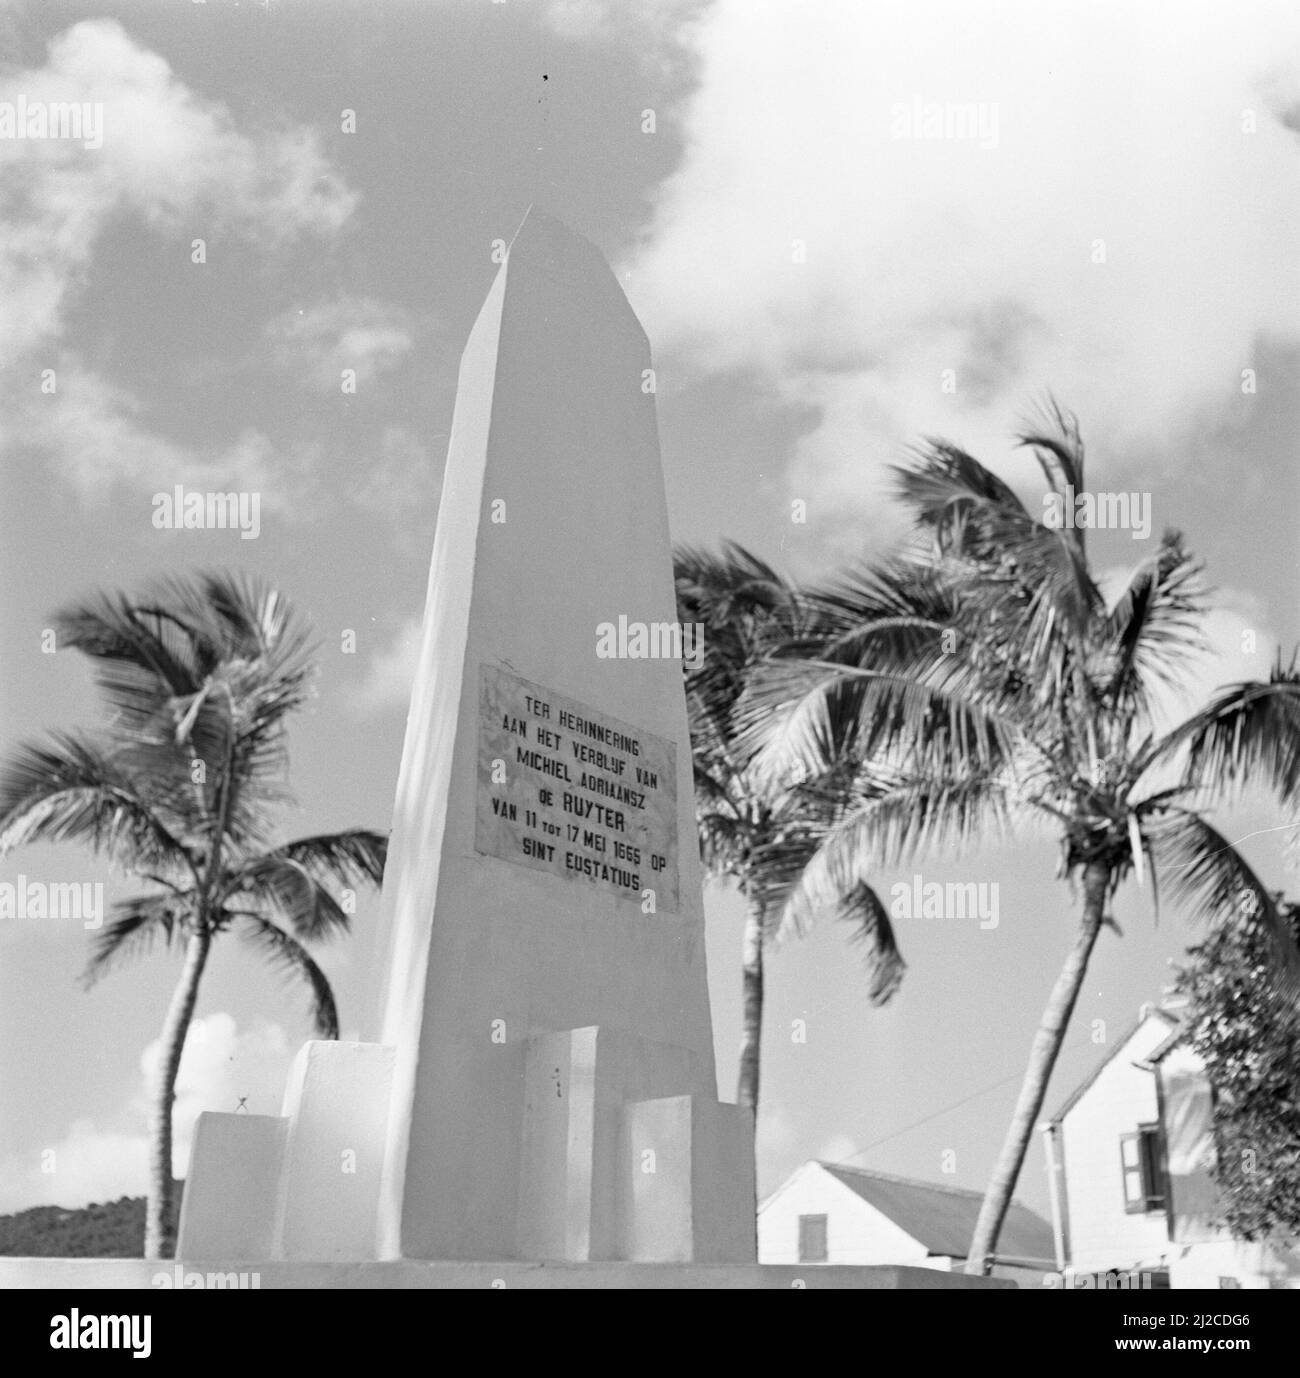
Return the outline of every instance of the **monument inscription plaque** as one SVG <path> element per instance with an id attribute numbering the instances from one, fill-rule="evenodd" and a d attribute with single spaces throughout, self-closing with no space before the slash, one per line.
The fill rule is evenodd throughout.
<path id="1" fill-rule="evenodd" d="M 484 664 L 480 670 L 479 767 L 475 839 L 476 851 L 642 901 L 646 889 L 654 892 L 655 911 L 679 911 L 675 744 L 495 666 Z"/>

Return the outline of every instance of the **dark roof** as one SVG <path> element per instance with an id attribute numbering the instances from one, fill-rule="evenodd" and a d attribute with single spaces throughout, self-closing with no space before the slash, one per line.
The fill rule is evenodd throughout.
<path id="1" fill-rule="evenodd" d="M 1047 1123 L 1058 1125 L 1097 1080 L 1104 1069 L 1124 1048 L 1150 1016 L 1160 1017 L 1176 1030 L 1179 1024 L 1178 1015 L 1160 1006 L 1152 1006 L 1148 1011 L 1140 1016 L 1116 1042 L 1108 1054 L 1100 1059 L 1089 1074 L 1064 1101 Z"/>
<path id="2" fill-rule="evenodd" d="M 917 1241 L 932 1255 L 965 1259 L 982 1200 L 982 1193 L 965 1189 L 820 1161 L 820 1166 Z M 1048 1223 L 1019 1203 L 1011 1203 L 997 1247 L 997 1255 L 1009 1259 L 1038 1260 L 1048 1263 L 1054 1256 L 1053 1233 Z"/>

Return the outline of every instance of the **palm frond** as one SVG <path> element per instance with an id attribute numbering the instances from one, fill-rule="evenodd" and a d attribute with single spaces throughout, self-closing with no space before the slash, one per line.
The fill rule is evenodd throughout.
<path id="1" fill-rule="evenodd" d="M 918 522 L 932 530 L 945 548 L 963 549 L 965 535 L 980 536 L 979 523 L 991 517 L 1003 523 L 1016 514 L 1029 521 L 1029 515 L 1012 488 L 974 457 L 946 440 L 932 436 L 921 448 L 913 452 L 907 465 L 893 466 L 899 495 L 915 512 Z"/>
<path id="2" fill-rule="evenodd" d="M 976 459 L 945 440 L 932 440 L 904 466 L 895 466 L 899 496 L 913 509 L 919 524 L 933 533 L 941 553 L 975 563 L 982 570 L 981 593 L 987 598 L 998 579 L 1034 601 L 1040 628 L 1033 639 L 1042 641 L 1041 624 L 1050 618 L 1062 618 L 1077 636 L 1101 605 L 1100 595 L 1089 573 L 1084 548 L 1075 530 L 1049 527 L 1028 512 L 1014 491 Z"/>
<path id="3" fill-rule="evenodd" d="M 219 903 L 256 904 L 260 910 L 284 923 L 295 935 L 307 940 L 321 940 L 345 934 L 350 928 L 350 918 L 330 891 L 304 864 L 283 854 L 268 854 L 257 857 L 227 873 L 221 887 Z"/>
<path id="4" fill-rule="evenodd" d="M 838 908 L 836 917 L 850 925 L 852 942 L 861 950 L 869 981 L 868 998 L 873 1005 L 883 1005 L 897 992 L 907 968 L 899 950 L 890 916 L 878 893 L 869 885 L 862 883 L 844 897 Z"/>
<path id="5" fill-rule="evenodd" d="M 740 746 L 756 777 L 767 788 L 782 788 L 791 782 L 821 778 L 845 758 L 908 759 L 916 769 L 990 769 L 1010 753 L 1014 730 L 993 705 L 981 700 L 982 679 L 962 659 L 938 657 L 923 668 L 874 668 L 824 661 L 774 660 L 755 670 L 752 684 L 738 711 Z"/>
<path id="6" fill-rule="evenodd" d="M 175 892 L 137 896 L 113 903 L 112 912 L 118 917 L 94 934 L 91 955 L 81 978 L 88 988 L 121 962 L 148 954 L 160 936 L 169 947 L 188 913 L 188 898 Z"/>
<path id="7" fill-rule="evenodd" d="M 328 979 L 303 946 L 290 934 L 260 915 L 241 913 L 240 935 L 262 951 L 287 974 L 304 980 L 310 989 L 312 998 L 311 1016 L 315 1030 L 320 1038 L 330 1040 L 338 1039 L 339 1023 L 335 999 Z"/>
<path id="8" fill-rule="evenodd" d="M 711 772 L 727 777 L 744 769 L 735 752 L 736 725 L 734 715 L 754 664 L 797 632 L 802 621 L 801 602 L 794 589 L 765 563 L 735 543 L 725 543 L 720 555 L 683 546 L 674 554 L 679 619 L 685 624 L 703 627 L 704 655 L 701 663 L 687 668 L 685 684 L 693 754 Z"/>
<path id="9" fill-rule="evenodd" d="M 281 858 L 300 865 L 318 881 L 333 881 L 351 888 L 366 883 L 378 885 L 382 882 L 388 843 L 387 835 L 373 830 L 363 829 L 349 829 L 338 832 L 307 836 L 282 845 L 267 854 L 268 859 Z"/>
<path id="10" fill-rule="evenodd" d="M 1030 421 L 1030 428 L 1018 434 L 1016 438 L 1019 445 L 1032 449 L 1053 491 L 1062 497 L 1067 487 L 1080 492 L 1084 487 L 1084 447 L 1076 416 L 1065 409 L 1049 394 L 1038 406 L 1038 416 Z"/>
<path id="11" fill-rule="evenodd" d="M 944 770 L 954 757 L 974 756 L 985 762 L 1005 755 L 1009 744 L 1008 725 L 998 716 L 1003 692 L 971 654 L 970 623 L 959 587 L 950 572 L 903 553 L 803 592 L 801 633 L 789 636 L 754 665 L 733 713 L 739 751 L 766 785 L 780 788 L 790 781 L 818 777 L 840 761 L 887 755 L 905 748 L 917 758 Z"/>
<path id="12" fill-rule="evenodd" d="M 787 910 L 787 904 L 811 862 L 831 834 L 841 803 L 836 795 L 798 788 L 787 792 L 772 811 L 765 811 L 753 826 L 744 828 L 740 860 L 734 872 L 747 898 L 758 906 L 766 936 L 775 937 L 773 926 Z M 873 1004 L 883 1004 L 897 991 L 905 968 L 887 911 L 863 873 L 818 910 L 802 909 L 797 936 L 804 936 L 815 919 L 824 916 L 849 924 L 851 940 L 861 949 L 869 981 L 868 997 Z M 789 929 L 782 937 L 794 936 Z"/>
<path id="13" fill-rule="evenodd" d="M 1150 715 L 1152 682 L 1175 686 L 1191 658 L 1207 644 L 1197 625 L 1205 610 L 1205 592 L 1200 582 L 1202 566 L 1185 552 L 1179 532 L 1166 532 L 1157 551 L 1140 565 L 1107 614 L 1101 630 L 1097 669 L 1106 699 L 1130 715 Z"/>
<path id="14" fill-rule="evenodd" d="M 791 888 L 774 927 L 779 941 L 805 934 L 821 913 L 835 911 L 872 876 L 900 864 L 911 857 L 940 848 L 963 849 L 981 838 L 1001 838 L 1011 810 L 1006 785 L 985 776 L 962 779 L 921 779 L 901 781 L 843 813 L 828 826 L 822 840 Z"/>
<path id="15" fill-rule="evenodd" d="M 1166 758 L 1185 746 L 1187 754 L 1183 780 L 1192 787 L 1232 793 L 1250 784 L 1269 786 L 1283 805 L 1293 810 L 1300 802 L 1300 675 L 1294 661 L 1285 669 L 1278 659 L 1267 682 L 1251 681 L 1234 684 L 1219 691 L 1208 706 L 1188 719 L 1160 743 L 1159 756 Z"/>
<path id="16" fill-rule="evenodd" d="M 1156 806 L 1140 815 L 1141 832 L 1151 858 L 1153 873 L 1158 869 L 1161 888 L 1188 906 L 1194 916 L 1219 927 L 1257 928 L 1267 937 L 1276 959 L 1278 973 L 1292 993 L 1300 989 L 1300 956 L 1288 923 L 1279 910 L 1274 898 L 1236 847 L 1197 813 L 1177 806 Z"/>
<path id="17" fill-rule="evenodd" d="M 158 581 L 141 596 L 99 593 L 58 613 L 54 622 L 62 642 L 100 661 L 97 678 L 120 736 L 133 739 L 158 762 L 170 753 L 178 765 L 202 760 L 205 779 L 191 789 L 197 830 L 211 833 L 220 809 L 230 837 L 249 846 L 266 839 L 266 817 L 273 807 L 286 801 L 284 719 L 310 697 L 309 639 L 282 595 L 256 580 L 218 571 Z"/>
<path id="18" fill-rule="evenodd" d="M 752 870 L 751 854 L 755 829 L 749 822 L 732 814 L 699 808 L 697 812 L 697 834 L 702 866 L 709 877 L 715 879 L 731 878 L 742 884 L 747 884 Z"/>
<path id="19" fill-rule="evenodd" d="M 191 854 L 165 823 L 168 801 L 149 798 L 122 754 L 114 754 L 87 736 L 71 733 L 53 733 L 47 744 L 21 744 L 0 769 L 0 854 L 26 842 L 82 842 L 130 870 L 141 866 L 173 873 L 192 868 Z"/>
<path id="20" fill-rule="evenodd" d="M 164 609 L 140 607 L 139 601 L 124 593 L 99 591 L 58 611 L 53 620 L 59 644 L 113 664 L 131 666 L 140 672 L 136 685 L 161 684 L 168 695 L 180 696 L 195 693 L 201 686 L 205 671 L 194 655 L 195 648 L 185 623 Z"/>

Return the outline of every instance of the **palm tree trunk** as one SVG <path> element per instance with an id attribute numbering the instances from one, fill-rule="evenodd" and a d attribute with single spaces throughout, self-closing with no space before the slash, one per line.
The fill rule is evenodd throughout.
<path id="1" fill-rule="evenodd" d="M 1076 939 L 1052 990 L 1031 1047 L 1029 1060 L 1008 1132 L 981 1206 L 965 1268 L 968 1274 L 982 1275 L 989 1271 L 993 1254 L 1069 1023 L 1102 922 L 1109 881 L 1109 869 L 1104 862 L 1094 861 L 1085 867 L 1083 913 Z"/>
<path id="2" fill-rule="evenodd" d="M 173 1134 L 172 1118 L 176 1079 L 185 1040 L 196 1003 L 198 990 L 211 942 L 211 936 L 204 925 L 188 939 L 182 973 L 171 1000 L 163 1029 L 151 1129 L 150 1183 L 146 1215 L 145 1258 L 163 1258 L 172 1256 L 174 1244 L 171 1222 L 174 1187 L 172 1172 Z"/>
<path id="3" fill-rule="evenodd" d="M 757 1117 L 760 1076 L 760 1048 L 763 1016 L 764 984 L 763 953 L 763 916 L 761 904 L 751 902 L 744 929 L 742 953 L 742 1027 L 737 1099 L 739 1105 L 751 1108 Z"/>

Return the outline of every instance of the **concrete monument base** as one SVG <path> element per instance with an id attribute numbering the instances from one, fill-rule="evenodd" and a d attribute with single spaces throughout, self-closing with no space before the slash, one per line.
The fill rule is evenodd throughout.
<path id="1" fill-rule="evenodd" d="M 755 1255 L 752 1112 L 705 1097 L 673 1092 L 693 1070 L 690 1051 L 591 1026 L 531 1036 L 523 1044 L 525 1075 L 518 1091 L 522 1146 L 512 1258 L 573 1262 L 746 1263 Z M 191 1262 L 230 1258 L 356 1262 L 385 1259 L 378 1223 L 393 1050 L 379 1045 L 312 1041 L 304 1045 L 291 1068 L 281 1117 L 204 1112 L 198 1118 L 179 1224 L 177 1253 Z M 722 1176 L 713 1165 L 730 1160 L 734 1171 Z"/>
<path id="2" fill-rule="evenodd" d="M 143 1290 L 172 1290 L 179 1284 L 187 1289 L 330 1289 L 465 1290 L 469 1289 L 608 1290 L 788 1289 L 881 1290 L 1017 1290 L 1016 1282 L 907 1266 L 799 1266 L 743 1264 L 541 1263 L 520 1262 L 474 1263 L 407 1260 L 361 1263 L 265 1262 L 258 1263 L 206 1260 L 201 1263 L 134 1259 L 38 1259 L 0 1258 L 0 1288 Z"/>

